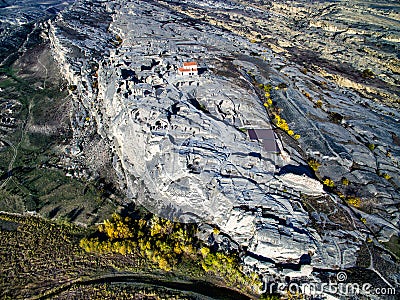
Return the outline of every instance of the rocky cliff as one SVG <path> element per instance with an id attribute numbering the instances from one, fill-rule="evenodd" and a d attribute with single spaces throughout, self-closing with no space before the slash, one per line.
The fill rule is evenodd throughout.
<path id="1" fill-rule="evenodd" d="M 239 3 L 216 6 L 217 1 L 208 4 L 189 1 L 178 7 L 168 1 L 94 1 L 80 0 L 49 23 L 49 35 L 54 54 L 70 85 L 80 111 L 73 116 L 74 134 L 78 146 L 84 151 L 88 142 L 82 134 L 85 127 L 93 126 L 102 137 L 110 142 L 115 156 L 114 165 L 129 199 L 164 217 L 183 222 L 202 222 L 206 232 L 204 238 L 215 239 L 221 247 L 247 249 L 245 260 L 247 266 L 263 274 L 284 278 L 285 274 L 311 276 L 302 265 L 309 264 L 318 270 L 334 270 L 358 266 L 360 254 L 385 242 L 398 233 L 399 174 L 398 111 L 366 99 L 356 86 L 338 84 L 341 78 L 327 75 L 325 68 L 307 72 L 288 55 L 278 54 L 264 45 L 250 40 L 222 18 L 216 23 L 200 16 L 204 8 L 236 12 L 257 13 L 262 7 L 244 7 Z M 199 73 L 192 76 L 178 75 L 178 68 L 188 61 L 196 61 Z M 298 135 L 299 140 L 277 128 L 273 115 L 284 117 L 291 131 Z M 252 138 L 249 131 L 259 129 L 270 138 Z M 321 26 L 328 31 L 342 30 L 316 21 L 312 26 Z M 316 176 L 307 164 L 307 160 L 316 162 Z M 273 87 L 266 97 L 259 84 Z M 379 276 L 392 282 L 396 280 L 380 270 Z M 272 98 L 271 108 L 267 111 L 264 97 Z M 212 233 L 212 227 L 218 227 L 222 232 L 217 237 Z M 370 268 L 378 268 L 374 262 L 371 253 Z M 363 199 L 356 205 L 350 199 Z M 272 151 L 268 147 L 272 144 L 278 147 Z"/>

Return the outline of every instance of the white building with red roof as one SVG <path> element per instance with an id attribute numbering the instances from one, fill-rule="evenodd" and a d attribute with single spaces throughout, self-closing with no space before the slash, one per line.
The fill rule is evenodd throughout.
<path id="1" fill-rule="evenodd" d="M 189 76 L 198 75 L 198 67 L 197 62 L 195 62 L 191 61 L 193 62 L 184 62 L 182 67 L 178 68 L 178 75 L 185 76 Z"/>

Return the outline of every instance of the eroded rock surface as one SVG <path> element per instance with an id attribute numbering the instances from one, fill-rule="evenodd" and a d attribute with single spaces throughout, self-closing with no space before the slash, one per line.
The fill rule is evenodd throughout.
<path id="1" fill-rule="evenodd" d="M 338 77 L 328 75 L 324 64 L 306 72 L 291 55 L 289 41 L 282 40 L 270 47 L 247 39 L 260 28 L 250 22 L 248 32 L 237 31 L 233 25 L 235 16 L 256 18 L 266 12 L 264 6 L 253 5 L 246 7 L 239 3 L 185 1 L 184 6 L 168 1 L 93 1 L 81 0 L 59 15 L 49 26 L 49 34 L 55 55 L 73 89 L 77 101 L 89 113 L 76 116 L 74 135 L 79 145 L 81 127 L 96 126 L 98 133 L 112 143 L 115 155 L 114 166 L 131 200 L 142 204 L 154 213 L 179 221 L 199 221 L 219 227 L 223 234 L 215 239 L 222 244 L 225 235 L 231 244 L 247 247 L 248 253 L 245 262 L 265 275 L 293 275 L 292 266 L 309 263 L 316 268 L 331 270 L 356 266 L 359 251 L 396 235 L 399 227 L 398 194 L 399 181 L 398 160 L 400 153 L 398 121 L 400 116 L 396 110 L 373 101 L 356 86 L 340 83 Z M 275 87 L 271 92 L 275 108 L 287 121 L 291 129 L 301 137 L 298 141 L 278 129 L 274 131 L 280 153 L 265 151 L 262 141 L 251 140 L 246 132 L 250 129 L 275 129 L 260 98 L 257 82 Z M 179 76 L 177 70 L 186 61 L 197 61 L 200 73 L 194 76 Z M 363 202 L 355 208 L 338 197 L 338 192 L 361 198 Z M 396 73 L 387 82 L 387 94 L 392 101 L 397 94 Z M 316 180 L 306 161 L 311 158 L 320 163 Z M 336 191 L 323 189 L 321 181 L 328 178 L 334 183 Z M 331 27 L 314 21 L 309 28 L 322 27 L 329 31 Z M 229 17 L 221 17 L 222 11 L 229 12 Z M 367 246 L 366 239 L 371 239 L 372 244 Z M 371 258 L 371 268 L 377 268 Z"/>

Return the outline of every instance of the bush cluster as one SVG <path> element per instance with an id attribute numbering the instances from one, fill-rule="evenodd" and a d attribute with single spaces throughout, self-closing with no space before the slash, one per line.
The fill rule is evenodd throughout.
<path id="1" fill-rule="evenodd" d="M 308 161 L 308 165 L 314 170 L 314 172 L 318 171 L 318 168 L 322 165 L 319 162 L 313 159 L 309 159 Z"/>
<path id="2" fill-rule="evenodd" d="M 323 183 L 326 187 L 333 188 L 335 185 L 333 180 L 329 178 L 325 178 L 323 181 Z"/>
<path id="3" fill-rule="evenodd" d="M 184 256 L 190 256 L 196 254 L 195 247 L 197 241 L 194 237 L 194 233 L 195 229 L 194 225 L 177 223 L 154 216 L 148 220 L 142 219 L 132 219 L 128 217 L 124 218 L 117 214 L 113 214 L 112 219 L 104 221 L 98 228 L 100 236 L 92 238 L 83 238 L 80 242 L 80 246 L 88 252 L 108 253 L 110 252 L 119 253 L 123 255 L 136 253 L 141 255 L 158 265 L 159 268 L 166 271 L 170 271 L 178 262 Z"/>
<path id="4" fill-rule="evenodd" d="M 264 105 L 265 107 L 273 116 L 274 117 L 273 122 L 276 126 L 284 131 L 297 140 L 297 139 L 301 138 L 299 134 L 295 134 L 293 130 L 290 129 L 285 119 L 284 119 L 279 115 L 278 110 L 273 110 L 274 107 L 270 92 L 271 92 L 272 88 L 271 84 L 265 85 L 261 83 L 257 85 L 259 86 L 258 87 L 263 90 L 265 99 Z M 283 84 L 279 84 L 278 88 L 287 88 L 287 85 Z"/>
<path id="5" fill-rule="evenodd" d="M 347 197 L 346 200 L 347 203 L 352 206 L 358 208 L 361 206 L 361 199 L 357 197 Z"/>
<path id="6" fill-rule="evenodd" d="M 217 251 L 207 246 L 196 238 L 197 227 L 193 224 L 187 224 L 177 223 L 154 216 L 148 219 L 132 219 L 128 217 L 123 217 L 115 213 L 110 220 L 106 220 L 97 228 L 96 237 L 81 239 L 80 245 L 86 252 L 105 253 L 119 253 L 123 255 L 134 254 L 139 255 L 153 263 L 159 268 L 165 271 L 170 271 L 186 258 L 199 264 L 205 272 L 210 272 L 224 279 L 231 284 L 235 286 L 256 288 L 260 287 L 261 282 L 257 274 L 252 274 L 249 276 L 243 273 L 237 254 Z M 219 230 L 215 229 L 213 234 L 218 234 Z"/>

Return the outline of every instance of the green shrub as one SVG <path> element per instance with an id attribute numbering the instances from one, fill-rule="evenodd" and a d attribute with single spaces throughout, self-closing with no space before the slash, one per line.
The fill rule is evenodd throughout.
<path id="1" fill-rule="evenodd" d="M 323 180 L 323 184 L 328 187 L 333 188 L 334 186 L 334 181 L 329 178 L 327 178 Z"/>
<path id="2" fill-rule="evenodd" d="M 357 197 L 348 197 L 346 200 L 346 202 L 350 205 L 354 207 L 359 208 L 361 204 L 361 199 Z"/>
<path id="3" fill-rule="evenodd" d="M 311 160 L 308 160 L 308 165 L 316 172 L 321 165 L 319 162 L 313 159 L 309 159 Z"/>
<path id="4" fill-rule="evenodd" d="M 365 78 L 372 78 L 374 77 L 374 73 L 369 69 L 366 69 L 362 71 L 362 77 Z"/>
<path id="5" fill-rule="evenodd" d="M 278 84 L 277 88 L 280 89 L 284 89 L 288 87 L 289 86 L 285 83 L 282 83 Z"/>
<path id="6" fill-rule="evenodd" d="M 318 100 L 315 105 L 317 108 L 322 108 L 323 102 L 320 100 Z"/>

